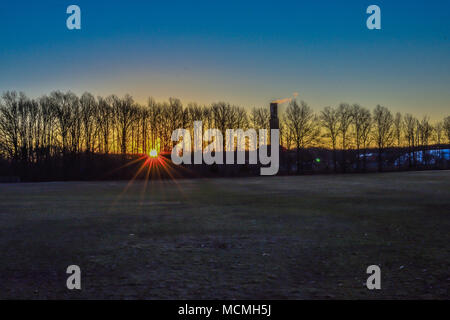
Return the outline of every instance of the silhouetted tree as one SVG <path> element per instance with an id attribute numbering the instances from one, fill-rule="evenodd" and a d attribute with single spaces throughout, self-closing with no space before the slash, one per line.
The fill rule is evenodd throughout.
<path id="1" fill-rule="evenodd" d="M 336 109 L 329 107 L 325 107 L 321 113 L 320 118 L 322 125 L 326 132 L 324 136 L 330 139 L 332 149 L 333 153 L 333 157 L 334 171 L 337 172 L 337 157 L 336 155 L 337 139 L 339 132 L 339 119 L 338 112 Z"/>
<path id="2" fill-rule="evenodd" d="M 270 125 L 270 111 L 266 108 L 253 108 L 250 114 L 250 126 L 256 130 L 263 129 L 269 129 Z"/>
<path id="3" fill-rule="evenodd" d="M 447 141 L 450 142 L 450 116 L 447 116 L 444 120 L 443 124 L 444 130 L 445 132 L 447 137 Z"/>
<path id="4" fill-rule="evenodd" d="M 292 100 L 286 110 L 286 122 L 287 130 L 291 131 L 296 148 L 297 156 L 297 173 L 302 173 L 304 168 L 304 149 L 317 138 L 319 131 L 317 118 L 311 108 L 302 100 L 299 105 L 296 100 Z"/>
<path id="5" fill-rule="evenodd" d="M 338 130 L 340 132 L 342 140 L 342 169 L 344 173 L 346 170 L 346 152 L 348 145 L 348 136 L 350 127 L 352 120 L 352 111 L 350 105 L 345 103 L 341 103 L 338 108 L 337 112 L 338 120 L 339 125 Z"/>
<path id="6" fill-rule="evenodd" d="M 368 144 L 369 135 L 371 130 L 372 122 L 371 114 L 369 110 L 364 108 L 357 104 L 352 105 L 352 120 L 354 128 L 355 134 L 355 143 L 357 154 L 357 169 L 360 170 L 360 153 L 361 147 L 363 150 L 363 165 L 364 171 L 366 168 L 366 151 Z"/>
<path id="7" fill-rule="evenodd" d="M 413 165 L 413 161 L 415 166 L 415 143 L 416 139 L 415 138 L 417 123 L 417 119 L 410 114 L 406 114 L 403 120 L 403 126 L 405 137 L 407 141 L 408 147 L 408 154 L 409 152 L 408 161 L 410 169 Z"/>
<path id="8" fill-rule="evenodd" d="M 376 143 L 378 150 L 378 170 L 381 172 L 383 168 L 383 153 L 384 149 L 392 144 L 393 136 L 393 131 L 392 129 L 394 120 L 392 115 L 390 111 L 385 107 L 377 105 L 373 112 L 374 126 L 374 139 Z"/>
<path id="9" fill-rule="evenodd" d="M 399 147 L 403 144 L 401 143 L 402 133 L 402 117 L 401 113 L 397 112 L 395 116 L 393 124 L 394 126 L 394 135 L 397 147 Z"/>
<path id="10" fill-rule="evenodd" d="M 112 95 L 107 98 L 112 106 L 114 114 L 116 121 L 115 121 L 117 128 L 118 137 L 120 142 L 120 150 L 122 154 L 127 154 L 127 145 L 129 130 L 134 120 L 137 115 L 137 109 L 134 105 L 134 101 L 130 95 L 126 95 L 121 99 L 114 95 Z"/>
<path id="11" fill-rule="evenodd" d="M 226 129 L 269 129 L 270 117 L 269 108 L 254 108 L 249 112 L 244 108 L 221 102 L 201 106 L 190 102 L 185 109 L 178 98 L 170 98 L 168 102 L 157 102 L 150 97 L 146 106 L 136 104 L 131 96 L 126 95 L 122 98 L 112 95 L 106 98 L 100 97 L 95 98 L 88 91 L 79 98 L 72 92 L 55 91 L 35 99 L 30 99 L 23 93 L 8 91 L 3 94 L 0 100 L 0 161 L 9 165 L 9 173 L 27 176 L 42 169 L 44 174 L 69 178 L 73 177 L 100 153 L 134 154 L 147 153 L 153 148 L 170 152 L 172 147 L 171 134 L 177 127 L 192 130 L 194 121 L 202 121 L 204 133 L 208 128 L 218 128 L 224 135 Z M 334 170 L 337 171 L 337 154 L 338 142 L 343 152 L 342 169 L 346 170 L 351 148 L 355 148 L 356 170 L 360 170 L 361 152 L 363 157 L 363 170 L 366 170 L 366 156 L 368 148 L 377 147 L 379 171 L 383 169 L 383 154 L 389 152 L 390 159 L 397 155 L 401 166 L 401 147 L 407 146 L 409 166 L 417 165 L 417 155 L 423 154 L 424 165 L 428 164 L 434 153 L 429 151 L 430 145 L 437 144 L 439 148 L 446 148 L 443 144 L 450 141 L 450 116 L 433 124 L 426 115 L 420 122 L 413 115 L 397 113 L 394 118 L 387 108 L 377 106 L 372 115 L 370 111 L 356 104 L 352 105 L 342 104 L 336 108 L 325 107 L 320 114 L 320 123 L 312 110 L 303 100 L 299 103 L 293 100 L 285 112 L 280 112 L 280 144 L 289 150 L 295 145 L 297 152 L 297 173 L 303 172 L 306 150 L 323 138 L 321 145 L 332 150 Z M 289 172 L 289 155 L 286 155 L 287 164 Z M 203 142 L 204 147 L 209 142 Z M 394 146 L 398 148 L 387 149 Z"/>
<path id="12" fill-rule="evenodd" d="M 83 127 L 82 131 L 84 134 L 85 151 L 89 153 L 94 150 L 93 141 L 94 143 L 95 117 L 98 106 L 96 101 L 93 95 L 87 92 L 82 95 L 80 100 L 81 108 L 81 118 Z"/>

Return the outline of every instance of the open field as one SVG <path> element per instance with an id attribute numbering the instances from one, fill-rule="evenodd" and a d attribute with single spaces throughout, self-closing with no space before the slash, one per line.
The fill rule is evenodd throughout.
<path id="1" fill-rule="evenodd" d="M 80 182 L 25 184 L 0 184 L 0 298 L 68 298 L 229 299 L 384 298 L 450 299 L 450 171 L 419 172 L 348 175 L 246 178 L 242 179 L 208 179 L 149 182 L 146 190 L 143 182 L 136 182 L 126 190 L 127 182 Z M 66 267 L 73 263 L 82 268 L 82 291 L 73 292 L 66 289 Z M 382 273 L 382 290 L 369 291 L 365 286 L 367 265 L 380 264 Z"/>

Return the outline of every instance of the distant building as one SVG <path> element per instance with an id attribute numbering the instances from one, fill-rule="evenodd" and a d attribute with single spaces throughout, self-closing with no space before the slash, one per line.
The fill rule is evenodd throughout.
<path id="1" fill-rule="evenodd" d="M 442 160 L 450 161 L 450 149 L 432 149 L 430 150 L 425 150 L 415 151 L 410 153 L 408 152 L 403 154 L 395 160 L 395 165 L 401 165 L 407 163 L 410 159 L 414 159 L 415 163 L 420 164 L 436 164 L 437 161 Z"/>

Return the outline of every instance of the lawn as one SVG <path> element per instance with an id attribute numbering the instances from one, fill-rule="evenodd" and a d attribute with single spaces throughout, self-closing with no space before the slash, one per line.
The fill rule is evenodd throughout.
<path id="1" fill-rule="evenodd" d="M 218 179 L 136 182 L 87 182 L 0 184 L 0 298 L 39 299 L 71 298 L 104 299 L 363 299 L 450 298 L 450 170 L 399 173 L 330 175 Z M 82 271 L 82 291 L 69 291 L 66 287 L 66 267 L 73 264 L 79 265 Z M 366 268 L 373 263 L 381 267 L 381 290 L 368 290 L 365 285 L 367 277 Z"/>

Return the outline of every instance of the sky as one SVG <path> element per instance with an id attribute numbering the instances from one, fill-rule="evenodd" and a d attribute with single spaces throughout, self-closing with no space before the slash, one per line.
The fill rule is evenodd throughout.
<path id="1" fill-rule="evenodd" d="M 201 1 L 189 0 L 155 1 L 151 0 L 103 1 L 60 1 L 0 1 L 0 93 L 9 90 L 25 91 L 29 97 L 37 97 L 55 90 L 70 90 L 78 94 L 88 91 L 96 95 L 131 94 L 139 103 L 146 103 L 149 96 L 161 101 L 175 96 L 186 103 L 193 101 L 206 104 L 218 101 L 225 101 L 248 108 L 267 106 L 271 100 L 289 97 L 295 92 L 317 111 L 328 105 L 335 106 L 342 102 L 358 103 L 371 109 L 380 103 L 395 112 L 412 113 L 419 117 L 427 115 L 436 121 L 450 114 L 450 0 L 409 1 L 400 0 L 284 1 L 217 0 Z M 81 30 L 68 30 L 66 26 L 66 8 L 73 3 L 81 7 Z M 374 3 L 381 8 L 381 30 L 368 30 L 366 8 Z"/>

